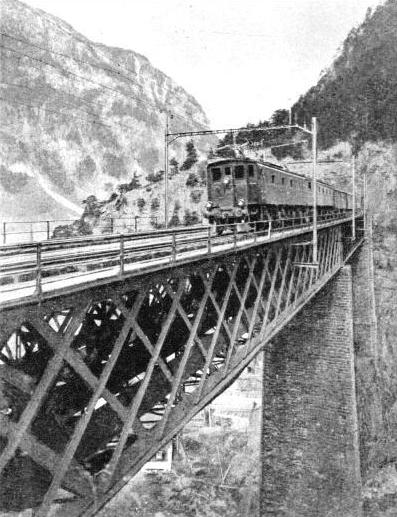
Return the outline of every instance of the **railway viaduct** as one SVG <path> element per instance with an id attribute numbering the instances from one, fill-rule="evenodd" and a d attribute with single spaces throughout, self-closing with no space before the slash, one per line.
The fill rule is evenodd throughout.
<path id="1" fill-rule="evenodd" d="M 366 468 L 375 431 L 375 399 L 367 396 L 362 378 L 376 367 L 376 325 L 374 304 L 371 236 L 359 214 L 356 220 L 357 232 L 352 238 L 352 220 L 343 215 L 335 219 L 318 221 L 318 264 L 313 264 L 311 226 L 276 228 L 262 232 L 216 236 L 200 228 L 142 234 L 12 246 L 1 248 L 2 274 L 0 347 L 0 504 L 2 512 L 33 508 L 35 517 L 94 515 L 165 444 L 182 429 L 184 425 L 232 383 L 256 355 L 264 351 L 260 516 L 361 517 L 361 474 Z"/>

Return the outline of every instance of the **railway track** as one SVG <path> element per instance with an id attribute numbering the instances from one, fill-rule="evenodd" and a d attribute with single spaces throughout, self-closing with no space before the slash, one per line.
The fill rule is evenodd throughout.
<path id="1" fill-rule="evenodd" d="M 40 295 L 45 291 L 59 286 L 60 282 L 83 282 L 89 278 L 128 274 L 152 266 L 165 266 L 181 260 L 193 259 L 207 254 L 232 251 L 237 247 L 248 246 L 265 240 L 283 238 L 287 232 L 303 232 L 311 229 L 311 222 L 295 223 L 284 220 L 274 222 L 269 225 L 267 221 L 250 231 L 239 231 L 239 225 L 231 225 L 222 235 L 218 235 L 214 228 L 201 226 L 119 235 L 91 236 L 72 239 L 43 241 L 37 243 L 0 246 L 0 305 L 21 295 Z M 335 224 L 351 218 L 350 214 L 343 213 L 331 218 L 319 219 L 319 228 Z"/>

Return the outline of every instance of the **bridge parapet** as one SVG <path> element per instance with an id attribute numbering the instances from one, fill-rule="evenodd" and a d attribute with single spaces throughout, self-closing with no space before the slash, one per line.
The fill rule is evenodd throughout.
<path id="1" fill-rule="evenodd" d="M 264 347 L 338 271 L 362 242 L 362 235 L 352 242 L 349 221 L 323 227 L 319 233 L 318 264 L 312 264 L 311 230 L 265 242 L 258 240 L 243 247 L 233 246 L 220 252 L 191 257 L 132 275 L 112 276 L 104 281 L 86 284 L 3 306 L 2 310 L 0 376 L 2 383 L 1 469 L 0 498 L 2 508 L 11 510 L 36 506 L 38 516 L 47 515 L 56 500 L 56 515 L 92 515 L 102 505 L 198 412 L 229 385 Z M 37 488 L 33 493 L 24 489 L 20 479 L 34 470 Z"/>

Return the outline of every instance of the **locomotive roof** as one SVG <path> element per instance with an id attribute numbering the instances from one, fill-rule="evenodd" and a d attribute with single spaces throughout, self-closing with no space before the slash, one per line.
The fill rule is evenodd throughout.
<path id="1" fill-rule="evenodd" d="M 290 170 L 286 167 L 276 164 L 259 160 L 257 160 L 247 157 L 236 157 L 234 158 L 231 157 L 227 158 L 217 158 L 209 161 L 207 166 L 219 165 L 230 162 L 255 163 L 262 165 L 293 176 L 298 177 L 307 181 L 311 181 L 311 177 L 306 176 Z M 339 192 L 345 193 L 351 196 L 351 193 L 343 190 L 327 183 L 321 180 L 322 179 L 317 179 L 317 183 L 319 183 Z"/>

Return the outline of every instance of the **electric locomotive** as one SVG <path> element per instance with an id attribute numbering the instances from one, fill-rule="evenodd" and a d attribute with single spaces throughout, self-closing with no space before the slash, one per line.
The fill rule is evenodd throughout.
<path id="1" fill-rule="evenodd" d="M 313 204 L 313 185 L 311 179 L 291 171 L 284 167 L 267 162 L 258 161 L 243 156 L 231 158 L 221 158 L 213 160 L 207 165 L 207 179 L 208 201 L 203 215 L 208 218 L 210 224 L 216 224 L 219 234 L 229 225 L 240 223 L 252 223 L 265 224 L 272 221 L 274 226 L 306 222 L 310 221 Z M 317 179 L 317 210 L 320 218 L 329 218 L 352 209 L 352 195 Z"/>

